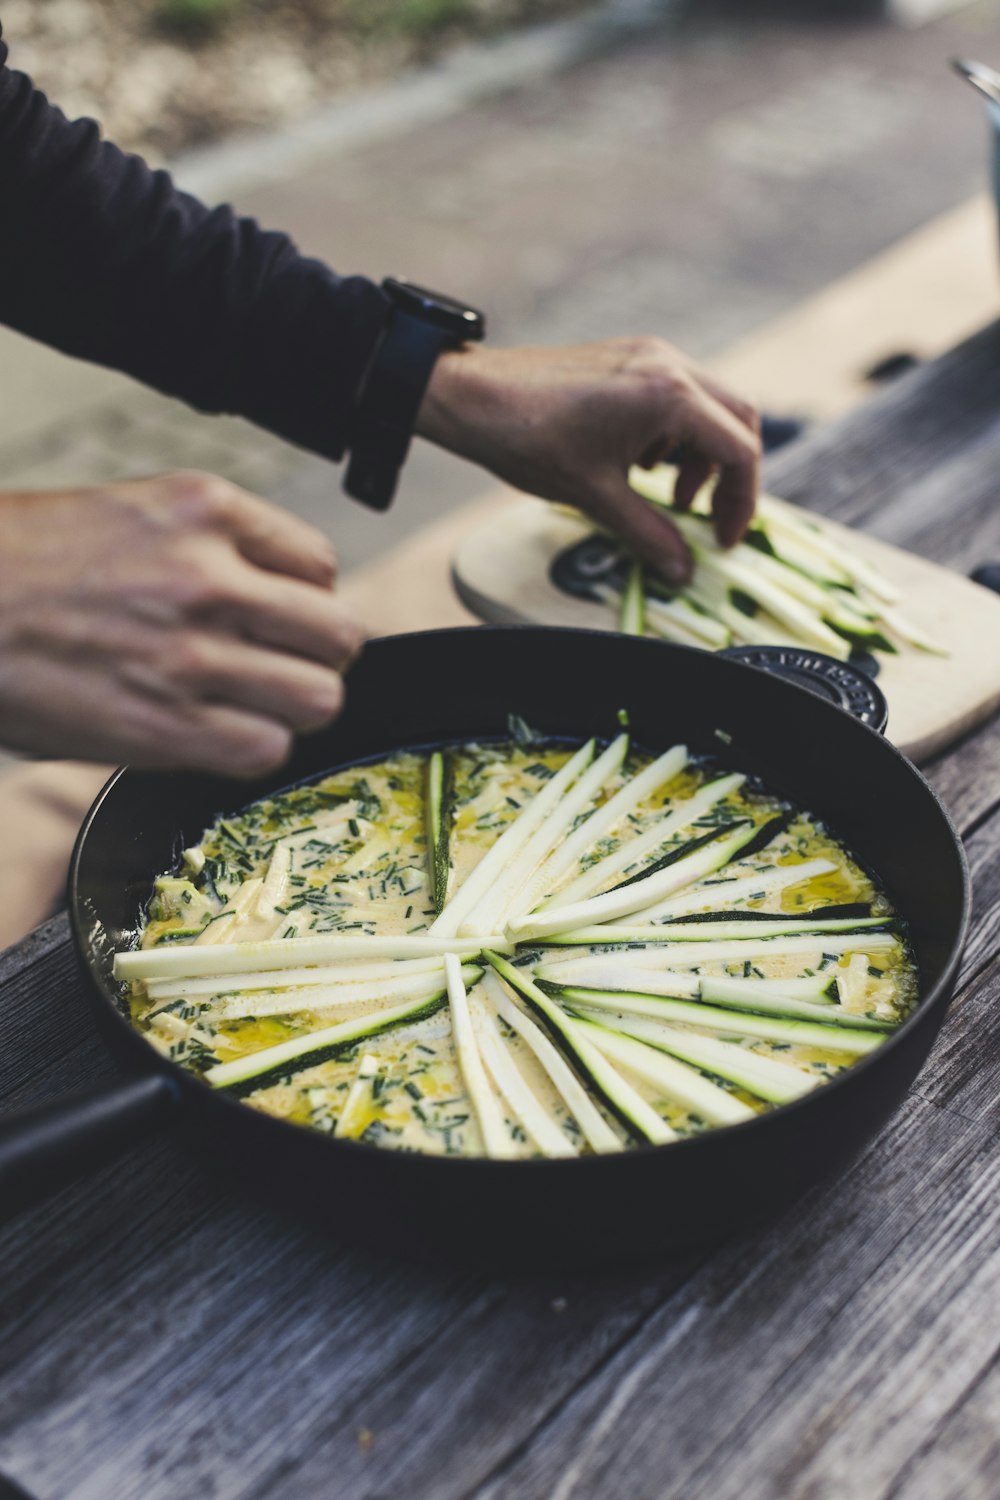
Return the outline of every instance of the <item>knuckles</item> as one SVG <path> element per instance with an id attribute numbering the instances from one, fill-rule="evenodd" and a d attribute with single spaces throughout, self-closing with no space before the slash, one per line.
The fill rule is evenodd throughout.
<path id="1" fill-rule="evenodd" d="M 197 471 L 182 471 L 166 476 L 163 481 L 174 519 L 184 525 L 217 526 L 230 520 L 239 505 L 239 490 L 228 481 L 216 475 Z"/>

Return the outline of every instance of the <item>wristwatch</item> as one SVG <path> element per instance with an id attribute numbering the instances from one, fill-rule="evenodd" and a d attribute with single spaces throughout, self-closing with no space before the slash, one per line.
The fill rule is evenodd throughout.
<path id="1" fill-rule="evenodd" d="M 485 318 L 481 311 L 409 282 L 389 277 L 381 284 L 391 303 L 385 330 L 361 384 L 349 426 L 350 458 L 343 485 L 348 494 L 377 510 L 385 510 L 393 498 L 400 470 L 408 450 L 417 414 L 438 355 L 444 350 L 485 337 Z"/>

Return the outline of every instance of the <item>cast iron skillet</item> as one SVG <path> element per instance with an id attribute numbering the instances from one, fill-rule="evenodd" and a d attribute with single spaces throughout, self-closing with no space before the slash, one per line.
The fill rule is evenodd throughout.
<path id="1" fill-rule="evenodd" d="M 869 725 L 790 680 L 735 660 L 658 642 L 576 630 L 482 627 L 389 638 L 372 643 L 352 672 L 346 713 L 327 733 L 302 739 L 281 775 L 249 785 L 198 775 L 120 771 L 107 784 L 85 821 L 72 862 L 69 896 L 76 945 L 88 975 L 96 1021 L 127 1078 L 96 1094 L 9 1122 L 0 1137 L 0 1203 L 9 1210 L 124 1149 L 142 1135 L 176 1120 L 201 1161 L 213 1162 L 256 1194 L 323 1225 L 336 1237 L 405 1251 L 502 1262 L 576 1264 L 632 1259 L 712 1242 L 778 1209 L 851 1158 L 891 1113 L 928 1053 L 948 1004 L 966 930 L 969 880 L 960 843 L 940 803 L 915 768 Z M 910 929 L 922 976 L 922 1001 L 913 1016 L 876 1052 L 812 1095 L 755 1120 L 674 1144 L 614 1156 L 514 1163 L 397 1153 L 329 1137 L 266 1116 L 210 1088 L 160 1056 L 128 1025 L 111 971 L 112 953 L 131 942 L 152 882 L 219 812 L 336 767 L 406 747 L 505 735 L 509 711 L 553 737 L 613 736 L 626 708 L 635 744 L 657 752 L 678 741 L 765 780 L 769 788 L 817 814 L 879 875 Z M 879 694 L 849 669 L 813 654 L 763 650 L 791 675 L 826 664 L 822 689 L 870 719 L 879 719 Z"/>

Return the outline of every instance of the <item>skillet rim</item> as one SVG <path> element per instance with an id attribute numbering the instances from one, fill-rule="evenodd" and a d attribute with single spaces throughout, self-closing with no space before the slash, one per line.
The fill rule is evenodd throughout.
<path id="1" fill-rule="evenodd" d="M 873 753 L 890 755 L 898 764 L 900 774 L 915 780 L 943 821 L 957 855 L 962 888 L 959 922 L 939 977 L 902 1024 L 878 1047 L 817 1089 L 745 1120 L 660 1144 L 634 1143 L 622 1151 L 558 1158 L 496 1159 L 485 1156 L 452 1156 L 421 1152 L 393 1152 L 364 1142 L 340 1139 L 255 1110 L 258 1119 L 290 1143 L 304 1134 L 339 1151 L 347 1150 L 417 1164 L 415 1171 L 466 1171 L 488 1169 L 498 1175 L 530 1169 L 564 1173 L 602 1170 L 597 1163 L 659 1158 L 665 1152 L 715 1149 L 713 1143 L 776 1128 L 771 1122 L 791 1119 L 872 1071 L 941 1004 L 948 1008 L 967 939 L 971 916 L 972 894 L 968 860 L 962 839 L 939 794 L 913 763 L 881 733 L 831 701 L 791 680 L 777 677 L 782 692 L 805 695 L 822 705 L 821 711 L 845 718 L 880 748 Z M 67 888 L 70 923 L 75 950 L 85 970 L 91 1002 L 101 1004 L 138 1059 L 140 1047 L 148 1055 L 151 1066 L 141 1071 L 159 1072 L 175 1082 L 182 1098 L 189 1089 L 242 1117 L 249 1106 L 240 1098 L 213 1088 L 198 1076 L 156 1051 L 122 1013 L 103 976 L 96 972 L 84 928 L 79 887 L 81 865 L 88 836 L 108 797 L 134 769 L 126 765 L 117 768 L 101 788 L 81 824 L 70 861 Z M 616 639 L 646 647 L 660 647 L 685 657 L 712 658 L 717 653 L 670 642 L 624 636 L 605 630 L 523 624 L 446 627 L 377 637 L 369 646 L 487 633 L 493 636 L 544 633 L 547 637 Z M 776 677 L 759 666 L 727 658 L 727 668 Z M 207 773 L 179 772 L 179 777 Z"/>

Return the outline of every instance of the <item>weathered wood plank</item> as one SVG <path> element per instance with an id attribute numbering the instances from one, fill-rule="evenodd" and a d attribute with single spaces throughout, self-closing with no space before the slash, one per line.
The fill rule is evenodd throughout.
<path id="1" fill-rule="evenodd" d="M 947 752 L 923 767 L 923 772 L 943 801 L 960 832 L 965 833 L 1000 806 L 1000 718 L 995 718 Z"/>
<path id="2" fill-rule="evenodd" d="M 859 524 L 878 514 L 885 503 L 980 441 L 995 426 L 1000 408 L 1000 323 L 984 329 L 940 359 L 896 381 L 858 409 L 808 435 L 807 439 L 774 456 L 767 465 L 767 483 L 788 499 L 816 509 L 849 524 Z M 965 512 L 965 498 L 961 491 L 953 494 L 950 513 L 957 518 Z"/>
<path id="3" fill-rule="evenodd" d="M 477 1500 L 516 1496 L 529 1500 L 586 1500 L 614 1493 L 659 1500 L 744 1499 L 881 1500 L 935 1418 L 944 1415 L 995 1354 L 998 1329 L 980 1314 L 998 1291 L 995 1122 L 975 1120 L 962 1127 L 956 1115 L 911 1101 L 851 1173 L 749 1247 L 747 1274 L 720 1294 L 716 1278 L 730 1251 L 720 1255 L 650 1319 L 637 1339 L 568 1402 L 495 1477 L 475 1493 Z M 985 1499 L 993 1493 L 991 1475 L 968 1470 L 966 1496 Z M 995 1007 L 1000 996 L 1000 965 L 990 985 Z"/>
<path id="4" fill-rule="evenodd" d="M 968 1500 L 968 1473 L 995 1475 L 1000 1471 L 1000 1363 L 995 1361 L 965 1395 L 901 1473 L 887 1500 Z"/>

